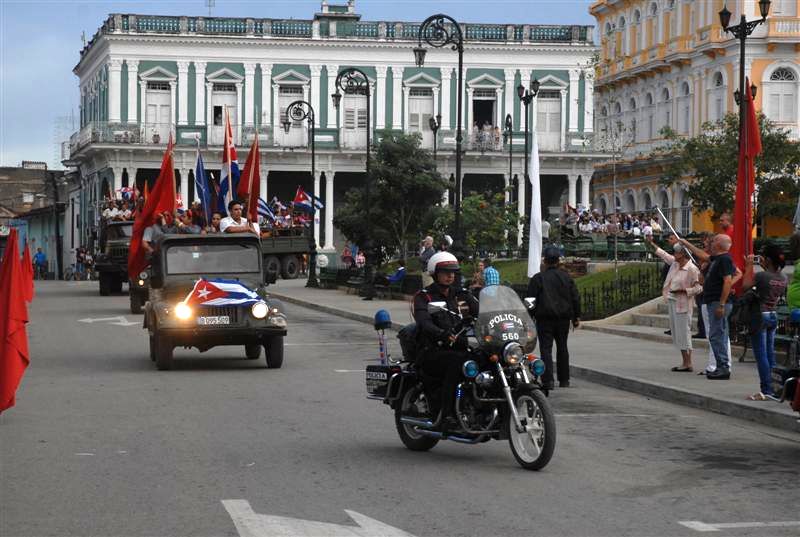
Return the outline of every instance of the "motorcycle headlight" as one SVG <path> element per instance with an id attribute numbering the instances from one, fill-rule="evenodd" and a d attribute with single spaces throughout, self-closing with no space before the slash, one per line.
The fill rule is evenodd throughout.
<path id="1" fill-rule="evenodd" d="M 537 377 L 541 377 L 545 370 L 545 366 L 544 361 L 538 358 L 534 358 L 530 363 L 530 369 L 533 374 Z"/>
<path id="2" fill-rule="evenodd" d="M 524 353 L 522 347 L 517 343 L 509 343 L 505 348 L 503 352 L 503 358 L 504 362 L 508 365 L 516 365 L 520 363 L 524 358 Z"/>
<path id="3" fill-rule="evenodd" d="M 192 311 L 190 307 L 182 302 L 177 304 L 174 311 L 177 318 L 184 320 L 189 319 L 192 315 Z"/>
<path id="4" fill-rule="evenodd" d="M 269 309 L 266 303 L 262 302 L 259 302 L 252 305 L 251 311 L 252 315 L 257 319 L 262 319 L 266 317 L 269 312 Z"/>
<path id="5" fill-rule="evenodd" d="M 468 360 L 463 363 L 462 368 L 463 375 L 467 378 L 473 378 L 477 376 L 479 372 L 479 370 L 477 362 L 473 360 Z"/>
<path id="6" fill-rule="evenodd" d="M 139 275 L 139 279 L 142 280 L 146 280 L 149 276 L 148 272 L 144 271 L 142 271 Z"/>

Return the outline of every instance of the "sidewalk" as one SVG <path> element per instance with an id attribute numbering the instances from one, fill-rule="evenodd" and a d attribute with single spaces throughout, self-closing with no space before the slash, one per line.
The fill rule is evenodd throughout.
<path id="1" fill-rule="evenodd" d="M 694 373 L 672 373 L 669 368 L 680 363 L 680 353 L 668 344 L 579 329 L 570 335 L 571 373 L 574 377 L 651 397 L 761 423 L 791 431 L 800 432 L 797 414 L 791 411 L 787 403 L 781 404 L 772 401 L 754 402 L 745 400 L 746 396 L 758 390 L 758 375 L 754 363 L 733 362 L 733 375 L 730 381 L 710 381 Z M 270 294 L 287 302 L 372 325 L 374 313 L 381 308 L 390 312 L 395 330 L 412 321 L 408 301 L 379 299 L 364 301 L 354 294 L 348 294 L 343 290 L 310 289 L 305 287 L 305 279 L 279 281 L 268 288 Z M 707 349 L 695 349 L 694 361 L 696 372 L 706 364 Z"/>

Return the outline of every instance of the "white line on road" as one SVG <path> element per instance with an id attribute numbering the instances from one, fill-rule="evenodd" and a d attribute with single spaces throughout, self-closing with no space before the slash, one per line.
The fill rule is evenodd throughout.
<path id="1" fill-rule="evenodd" d="M 84 452 L 80 453 L 75 453 L 76 456 L 92 456 L 96 455 L 93 453 Z"/>
<path id="2" fill-rule="evenodd" d="M 114 316 L 116 317 L 98 318 L 85 318 L 78 321 L 83 323 L 92 324 L 98 322 L 102 322 L 107 323 L 112 325 L 125 326 L 130 326 L 139 325 L 139 322 L 135 322 L 129 321 L 123 316 Z"/>
<path id="3" fill-rule="evenodd" d="M 254 512 L 247 500 L 221 500 L 232 520 L 240 537 L 371 537 L 414 537 L 408 533 L 353 511 L 344 510 L 358 526 L 349 526 L 285 517 L 258 514 Z"/>
<path id="4" fill-rule="evenodd" d="M 378 345 L 373 342 L 361 342 L 347 343 L 341 342 L 343 343 L 284 343 L 284 346 L 298 346 L 309 347 L 322 346 L 326 347 L 333 346 L 357 346 Z"/>
<path id="5" fill-rule="evenodd" d="M 800 527 L 800 521 L 785 521 L 763 522 L 748 522 L 726 523 L 706 523 L 699 521 L 679 521 L 678 523 L 686 527 L 699 532 L 714 532 L 733 529 L 760 528 Z"/>
<path id="6" fill-rule="evenodd" d="M 353 370 L 339 369 L 335 369 L 334 372 L 341 373 L 362 373 L 366 371 L 367 370 Z"/>

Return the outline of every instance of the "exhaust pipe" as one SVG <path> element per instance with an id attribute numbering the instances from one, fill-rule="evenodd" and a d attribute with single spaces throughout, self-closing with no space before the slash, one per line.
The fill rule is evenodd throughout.
<path id="1" fill-rule="evenodd" d="M 440 440 L 449 440 L 454 441 L 459 443 L 470 444 L 476 444 L 481 440 L 478 438 L 467 438 L 459 436 L 451 435 L 446 435 L 438 431 L 422 430 L 418 430 L 417 433 L 426 436 Z"/>

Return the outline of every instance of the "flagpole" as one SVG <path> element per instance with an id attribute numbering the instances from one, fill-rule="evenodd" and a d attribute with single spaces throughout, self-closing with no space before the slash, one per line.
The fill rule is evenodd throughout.
<path id="1" fill-rule="evenodd" d="M 673 227 L 670 222 L 666 217 L 661 210 L 659 206 L 655 206 L 656 210 L 658 211 L 662 218 L 669 228 L 672 234 L 674 234 L 679 240 L 681 237 Z M 689 249 L 686 249 L 686 252 L 690 258 L 693 263 L 697 264 Z"/>

